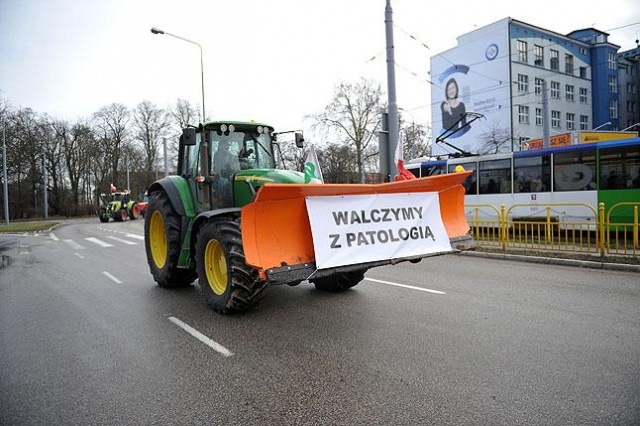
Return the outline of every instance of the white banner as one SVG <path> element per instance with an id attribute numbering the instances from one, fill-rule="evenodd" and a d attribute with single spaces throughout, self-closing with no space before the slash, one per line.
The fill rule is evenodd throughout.
<path id="1" fill-rule="evenodd" d="M 440 214 L 439 197 L 438 193 L 402 193 L 400 194 L 387 194 L 307 197 L 306 202 L 312 233 L 317 269 L 390 259 L 452 251 L 451 245 Z"/>

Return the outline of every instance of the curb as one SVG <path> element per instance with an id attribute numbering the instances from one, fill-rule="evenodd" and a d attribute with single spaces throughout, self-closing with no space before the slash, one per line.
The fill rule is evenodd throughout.
<path id="1" fill-rule="evenodd" d="M 470 251 L 464 251 L 457 254 L 464 256 L 487 258 L 515 261 L 543 264 L 549 264 L 567 266 L 620 271 L 640 273 L 640 265 L 591 261 L 578 260 L 558 258 L 519 255 Z"/>

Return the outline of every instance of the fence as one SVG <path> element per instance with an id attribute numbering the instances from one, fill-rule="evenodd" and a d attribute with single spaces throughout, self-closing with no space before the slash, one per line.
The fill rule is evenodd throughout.
<path id="1" fill-rule="evenodd" d="M 505 250 L 510 249 L 562 253 L 583 254 L 604 256 L 627 256 L 640 257 L 639 226 L 638 202 L 618 202 L 607 209 L 604 203 L 600 203 L 597 210 L 587 203 L 576 203 L 537 205 L 539 204 L 515 204 L 507 208 L 503 203 L 499 208 L 490 204 L 465 204 L 468 221 L 477 246 Z M 559 220 L 557 215 L 552 214 L 552 210 L 560 208 L 580 208 L 588 212 L 581 220 Z M 531 217 L 514 217 L 514 210 L 528 207 L 538 209 L 543 208 L 546 215 Z M 625 205 L 633 208 L 633 217 L 616 215 Z M 621 217 L 629 220 L 621 222 Z"/>

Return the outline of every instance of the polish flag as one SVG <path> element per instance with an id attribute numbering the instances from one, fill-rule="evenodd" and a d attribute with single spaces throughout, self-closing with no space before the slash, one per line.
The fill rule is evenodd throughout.
<path id="1" fill-rule="evenodd" d="M 403 148 L 402 141 L 399 137 L 397 143 L 395 152 L 394 159 L 397 165 L 398 173 L 394 178 L 395 182 L 396 181 L 415 179 L 415 176 L 405 168 L 404 164 L 403 153 Z"/>

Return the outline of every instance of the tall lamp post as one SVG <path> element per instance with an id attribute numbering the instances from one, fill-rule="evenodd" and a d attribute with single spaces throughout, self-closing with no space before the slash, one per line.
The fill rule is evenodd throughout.
<path id="1" fill-rule="evenodd" d="M 187 42 L 196 45 L 200 49 L 201 75 L 202 100 L 202 122 L 204 122 L 206 118 L 205 109 L 204 83 L 203 60 L 203 53 L 201 45 L 198 43 L 180 36 L 166 32 L 157 28 L 153 27 L 150 31 L 154 34 L 167 35 Z"/>

